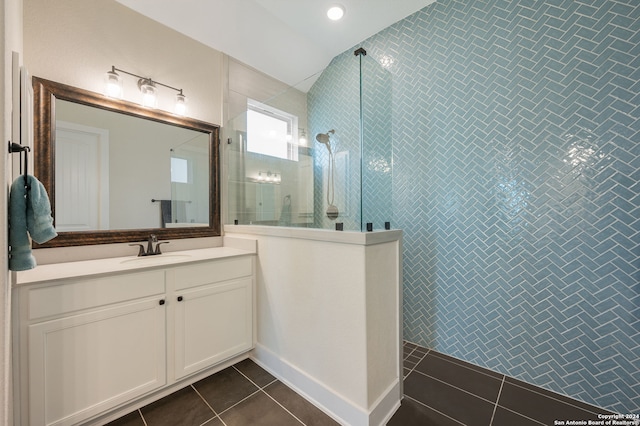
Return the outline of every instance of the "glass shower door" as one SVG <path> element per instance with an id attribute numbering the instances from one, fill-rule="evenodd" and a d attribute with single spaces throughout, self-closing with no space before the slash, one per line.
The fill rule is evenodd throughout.
<path id="1" fill-rule="evenodd" d="M 171 196 L 170 205 L 166 204 L 168 200 L 161 200 L 161 207 L 162 221 L 165 226 L 209 226 L 209 141 L 207 135 L 199 135 L 177 146 L 170 149 L 171 173 Z"/>
<path id="2" fill-rule="evenodd" d="M 368 222 L 375 229 L 385 229 L 385 222 L 391 222 L 392 210 L 392 172 L 393 156 L 392 133 L 392 77 L 390 72 L 371 56 L 360 55 L 361 115 L 361 133 L 362 137 L 361 160 L 361 183 L 362 187 L 361 194 L 362 225 L 361 230 L 366 232 Z"/>

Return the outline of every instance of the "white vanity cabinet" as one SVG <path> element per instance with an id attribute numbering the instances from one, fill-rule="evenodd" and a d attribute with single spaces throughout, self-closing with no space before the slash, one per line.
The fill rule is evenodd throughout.
<path id="1" fill-rule="evenodd" d="M 20 398 L 28 398 L 28 421 L 28 425 L 70 425 L 165 385 L 166 379 L 165 286 L 164 271 L 150 271 L 88 280 L 81 279 L 46 285 L 38 285 L 22 288 L 18 292 L 20 358 L 22 383 L 26 385 Z"/>
<path id="2" fill-rule="evenodd" d="M 180 267 L 168 272 L 168 279 L 174 282 L 174 296 L 175 304 L 173 325 L 174 329 L 175 378 L 179 379 L 236 354 L 251 349 L 253 345 L 253 299 L 252 258 L 244 257 L 221 261 L 215 264 L 208 263 L 189 267 Z"/>
<path id="3" fill-rule="evenodd" d="M 172 387 L 182 387 L 196 380 L 222 362 L 247 352 L 254 347 L 254 256 L 234 256 L 198 262 L 162 266 L 152 269 L 122 271 L 102 277 L 81 276 L 14 286 L 14 330 L 16 376 L 16 425 L 25 426 L 94 424 L 105 414 L 144 399 L 145 403 Z"/>

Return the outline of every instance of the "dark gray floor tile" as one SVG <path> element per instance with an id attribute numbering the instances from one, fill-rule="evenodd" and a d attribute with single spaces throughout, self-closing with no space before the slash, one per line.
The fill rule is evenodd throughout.
<path id="1" fill-rule="evenodd" d="M 240 403 L 232 408 L 221 414 L 221 418 L 227 426 L 245 426 L 249 425 L 254 426 L 301 426 L 301 423 L 297 420 L 262 391 L 260 391 Z"/>
<path id="2" fill-rule="evenodd" d="M 288 410 L 299 419 L 307 426 L 338 426 L 339 424 L 315 406 L 299 395 L 280 381 L 276 381 L 268 386 L 264 389 L 269 395 Z"/>
<path id="3" fill-rule="evenodd" d="M 449 361 L 462 366 L 493 377 L 502 380 L 504 375 L 482 367 L 476 365 L 435 351 L 430 351 L 429 355 L 432 355 Z"/>
<path id="4" fill-rule="evenodd" d="M 460 426 L 460 423 L 449 418 L 419 403 L 408 398 L 404 398 L 400 407 L 387 424 L 387 426 Z"/>
<path id="5" fill-rule="evenodd" d="M 613 414 L 613 412 L 579 401 L 564 395 L 559 394 L 525 382 L 510 377 L 506 377 L 505 381 L 518 386 L 561 401 L 566 403 L 596 414 L 600 413 L 603 414 Z"/>
<path id="6" fill-rule="evenodd" d="M 488 425 L 493 412 L 494 404 L 456 388 L 448 385 L 437 380 L 414 371 L 404 380 L 404 393 L 414 399 L 460 422 L 470 425 Z"/>
<path id="7" fill-rule="evenodd" d="M 527 418 L 501 407 L 497 407 L 491 426 L 538 426 L 545 425 L 536 421 Z"/>
<path id="8" fill-rule="evenodd" d="M 246 359 L 234 365 L 238 370 L 261 388 L 271 383 L 277 379 L 253 361 L 250 359 Z"/>
<path id="9" fill-rule="evenodd" d="M 507 381 L 505 382 L 497 405 L 504 407 L 545 424 L 553 424 L 555 420 L 597 420 L 597 414 L 572 405 L 558 399 L 558 395 L 548 394 L 544 394 L 530 390 Z"/>
<path id="10" fill-rule="evenodd" d="M 404 341 L 403 346 L 404 348 L 408 348 L 412 350 L 420 346 L 417 345 L 409 342 Z"/>
<path id="11" fill-rule="evenodd" d="M 404 360 L 405 364 L 410 364 L 415 365 L 419 362 L 421 361 L 422 357 L 414 356 L 413 354 L 409 356 Z"/>
<path id="12" fill-rule="evenodd" d="M 467 367 L 430 353 L 415 367 L 415 371 L 418 371 L 476 395 L 492 402 L 496 402 L 501 386 L 502 380 Z"/>
<path id="13" fill-rule="evenodd" d="M 146 422 L 147 426 L 199 426 L 216 415 L 211 410 L 191 387 L 186 387 L 142 408 L 141 411 Z"/>
<path id="14" fill-rule="evenodd" d="M 424 347 L 416 347 L 413 353 L 414 355 L 422 357 L 423 356 L 427 354 L 430 350 Z"/>
<path id="15" fill-rule="evenodd" d="M 256 386 L 245 377 L 232 367 L 228 368 L 195 383 L 193 386 L 214 410 L 219 414 L 258 390 Z"/>
<path id="16" fill-rule="evenodd" d="M 106 426 L 146 426 L 138 410 L 130 413 L 126 415 L 107 424 Z"/>

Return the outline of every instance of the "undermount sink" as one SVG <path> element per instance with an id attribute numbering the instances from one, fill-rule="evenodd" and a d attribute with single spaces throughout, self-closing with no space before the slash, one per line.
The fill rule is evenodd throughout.
<path id="1" fill-rule="evenodd" d="M 171 263 L 176 261 L 186 260 L 192 256 L 185 254 L 161 254 L 159 255 L 143 256 L 125 259 L 119 263 L 126 264 L 136 263 L 139 264 L 156 264 Z"/>

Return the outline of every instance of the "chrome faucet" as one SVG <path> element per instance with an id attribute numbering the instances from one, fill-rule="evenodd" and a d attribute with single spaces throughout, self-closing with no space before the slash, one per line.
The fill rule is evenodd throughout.
<path id="1" fill-rule="evenodd" d="M 137 243 L 128 245 L 133 246 L 138 246 L 139 248 L 138 257 L 143 256 L 158 255 L 162 254 L 160 247 L 161 244 L 167 244 L 170 242 L 166 241 L 158 242 L 157 235 L 151 234 L 148 239 L 146 253 L 143 244 Z M 155 251 L 153 246 L 155 242 Z"/>

